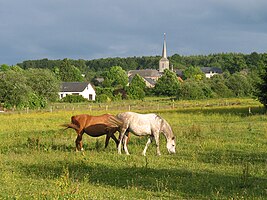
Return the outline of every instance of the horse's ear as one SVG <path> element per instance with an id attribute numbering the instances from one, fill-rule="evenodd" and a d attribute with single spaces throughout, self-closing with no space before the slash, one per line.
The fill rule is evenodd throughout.
<path id="1" fill-rule="evenodd" d="M 175 136 L 174 137 L 173 135 L 172 140 L 175 140 Z"/>

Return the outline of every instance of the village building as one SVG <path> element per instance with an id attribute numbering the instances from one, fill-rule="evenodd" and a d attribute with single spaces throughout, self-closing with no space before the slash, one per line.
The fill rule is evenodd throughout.
<path id="1" fill-rule="evenodd" d="M 204 73 L 206 78 L 210 78 L 215 75 L 218 74 L 222 74 L 223 72 L 221 68 L 215 67 L 204 67 L 200 68 L 203 73 Z"/>
<path id="2" fill-rule="evenodd" d="M 80 95 L 89 100 L 95 101 L 96 93 L 94 87 L 88 82 L 63 82 L 61 85 L 60 91 L 59 94 L 59 98 L 61 99 L 67 96 L 68 95 Z"/>
<path id="3" fill-rule="evenodd" d="M 158 70 L 154 69 L 148 69 L 136 70 L 132 70 L 128 71 L 129 82 L 131 82 L 132 78 L 137 74 L 141 76 L 144 80 L 146 84 L 147 87 L 152 88 L 154 87 L 157 81 L 162 75 L 165 69 L 169 69 L 169 61 L 167 58 L 167 54 L 166 39 L 166 35 L 164 32 L 164 37 L 162 53 L 162 57 L 159 62 L 159 68 Z"/>

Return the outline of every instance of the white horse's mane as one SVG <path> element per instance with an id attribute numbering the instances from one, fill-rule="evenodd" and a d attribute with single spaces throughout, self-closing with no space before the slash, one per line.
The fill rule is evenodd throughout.
<path id="1" fill-rule="evenodd" d="M 166 137 L 166 138 L 171 137 L 172 137 L 173 140 L 174 138 L 174 137 L 171 127 L 167 121 L 163 118 L 157 114 L 155 114 L 157 119 L 158 118 L 161 120 L 160 131 L 163 132 Z M 167 126 L 168 129 L 167 132 L 163 130 L 163 127 L 164 125 Z M 168 135 L 165 135 L 166 134 Z"/>

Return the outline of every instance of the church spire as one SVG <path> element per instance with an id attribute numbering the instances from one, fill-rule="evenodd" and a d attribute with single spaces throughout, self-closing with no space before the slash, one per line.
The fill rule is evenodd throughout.
<path id="1" fill-rule="evenodd" d="M 164 39 L 162 53 L 162 57 L 159 62 L 159 72 L 164 72 L 165 69 L 169 69 L 169 60 L 167 59 L 167 55 L 166 40 L 166 33 L 164 33 Z"/>
<path id="2" fill-rule="evenodd" d="M 167 58 L 167 54 L 166 45 L 166 33 L 164 33 L 164 40 L 163 45 L 162 56 L 163 58 Z"/>

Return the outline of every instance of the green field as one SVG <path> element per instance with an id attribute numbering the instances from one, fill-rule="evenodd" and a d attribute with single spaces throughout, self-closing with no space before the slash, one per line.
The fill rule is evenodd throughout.
<path id="1" fill-rule="evenodd" d="M 257 101 L 250 99 L 229 99 L 206 101 L 171 101 L 167 99 L 149 99 L 144 101 L 103 104 L 81 105 L 70 105 L 54 104 L 46 111 L 25 111 L 5 113 L 0 113 L 0 199 L 158 199 L 267 199 L 267 116 L 264 112 L 263 108 Z M 71 115 L 85 113 L 96 115 L 108 112 L 114 114 L 130 110 L 142 113 L 155 112 L 159 114 L 169 122 L 172 127 L 177 139 L 176 155 L 168 155 L 164 135 L 160 139 L 160 147 L 162 156 L 156 156 L 156 149 L 155 144 L 149 146 L 146 157 L 140 156 L 147 140 L 132 135 L 128 147 L 130 155 L 118 155 L 115 144 L 111 139 L 108 148 L 104 150 L 104 143 L 105 137 L 94 138 L 84 135 L 83 139 L 85 153 L 75 152 L 74 143 L 77 134 L 72 130 L 62 131 L 60 125 L 69 122 Z"/>

